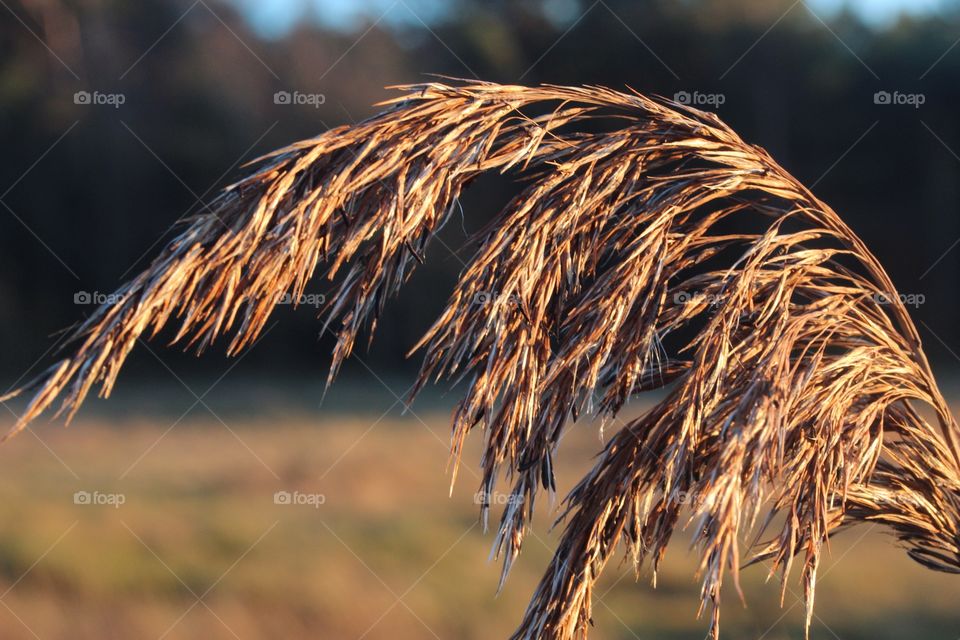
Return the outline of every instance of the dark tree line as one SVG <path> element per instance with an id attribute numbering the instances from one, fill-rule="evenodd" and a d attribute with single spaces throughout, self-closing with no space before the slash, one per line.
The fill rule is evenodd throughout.
<path id="1" fill-rule="evenodd" d="M 678 94 L 715 110 L 747 139 L 761 145 L 844 216 L 886 265 L 902 293 L 915 295 L 917 317 L 929 350 L 946 365 L 955 364 L 949 350 L 960 352 L 960 305 L 957 301 L 960 241 L 960 125 L 960 46 L 960 11 L 903 21 L 883 30 L 870 29 L 852 14 L 821 18 L 787 0 L 620 1 L 583 2 L 559 17 L 546 2 L 451 1 L 441 18 L 424 27 L 414 15 L 338 32 L 318 22 L 302 25 L 282 39 L 261 39 L 231 5 L 147 0 L 114 2 L 13 2 L 0 20 L 0 126 L 3 151 L 0 169 L 0 343 L 4 373 L 11 382 L 57 339 L 50 335 L 90 312 L 96 293 L 106 294 L 156 254 L 177 219 L 201 213 L 218 189 L 240 173 L 239 165 L 277 146 L 375 113 L 374 103 L 392 95 L 383 86 L 422 80 L 428 72 L 506 82 L 604 84 L 674 97 Z M 516 191 L 517 185 L 492 178 L 463 199 L 464 220 L 445 229 L 402 302 L 395 305 L 367 360 L 381 367 L 396 366 L 442 304 L 432 293 L 457 275 L 468 236 Z M 330 344 L 309 309 L 278 311 L 279 322 L 244 365 L 323 373 Z M 274 98 L 279 91 L 295 97 L 287 104 Z M 142 355 L 136 361 L 146 369 L 151 359 Z"/>

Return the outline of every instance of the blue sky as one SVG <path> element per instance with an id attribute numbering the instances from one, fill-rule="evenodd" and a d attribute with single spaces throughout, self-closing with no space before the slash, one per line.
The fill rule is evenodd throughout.
<path id="1" fill-rule="evenodd" d="M 368 15 L 379 16 L 393 4 L 395 0 L 232 0 L 247 16 L 256 29 L 265 37 L 280 37 L 301 19 L 316 19 L 336 28 L 349 29 L 358 26 Z M 902 13 L 922 14 L 936 11 L 943 6 L 946 0 L 805 0 L 813 10 L 822 15 L 829 15 L 848 5 L 872 25 L 883 26 L 892 22 Z M 444 0 L 403 0 L 415 11 L 417 16 L 428 22 L 443 15 L 446 7 Z M 395 23 L 417 24 L 417 17 L 399 4 L 387 15 L 386 20 Z M 574 0 L 555 0 L 555 4 L 566 4 Z"/>
<path id="2" fill-rule="evenodd" d="M 396 0 L 230 0 L 238 5 L 261 35 L 268 37 L 281 36 L 299 21 L 305 19 L 316 19 L 332 27 L 348 30 L 360 25 L 371 16 L 375 19 L 393 6 Z M 447 3 L 442 0 L 404 0 L 417 15 L 399 5 L 387 13 L 385 21 L 406 24 L 418 24 L 416 15 L 428 22 L 442 16 Z"/>
<path id="3" fill-rule="evenodd" d="M 934 12 L 943 7 L 944 0 L 805 0 L 816 11 L 833 12 L 838 10 L 844 5 L 850 6 L 865 19 L 872 23 L 882 25 L 892 22 L 903 12 L 918 14 Z"/>

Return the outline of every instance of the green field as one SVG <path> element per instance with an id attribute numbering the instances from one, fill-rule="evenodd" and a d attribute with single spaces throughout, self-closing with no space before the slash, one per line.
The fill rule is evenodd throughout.
<path id="1" fill-rule="evenodd" d="M 397 406 L 385 417 L 376 401 L 358 411 L 250 412 L 221 397 L 209 413 L 202 405 L 178 421 L 182 411 L 86 410 L 69 429 L 41 422 L 0 449 L 3 470 L 0 485 L 0 638 L 46 640 L 296 638 L 505 638 L 518 620 L 556 541 L 547 502 L 504 590 L 496 595 L 499 564 L 486 561 L 493 535 L 481 532 L 474 502 L 479 436 L 474 437 L 452 497 L 448 496 L 447 456 L 448 412 L 436 410 L 400 417 Z M 878 530 L 861 527 L 836 538 L 821 571 L 812 637 L 841 640 L 899 638 L 957 639 L 960 635 L 960 577 L 932 573 L 913 563 Z M 592 638 L 701 639 L 707 622 L 695 619 L 699 587 L 693 576 L 695 557 L 677 543 L 666 559 L 655 591 L 646 572 L 636 581 L 629 566 L 611 566 L 599 592 Z M 745 572 L 746 609 L 729 590 L 723 611 L 723 637 L 774 640 L 802 637 L 801 585 L 793 578 L 781 610 L 776 583 L 764 584 L 765 571 L 757 566 Z M 568 490 L 600 445 L 597 425 L 575 425 L 562 448 L 560 487 Z M 276 491 L 298 492 L 305 504 L 275 504 Z M 78 490 L 108 504 L 75 504 Z"/>

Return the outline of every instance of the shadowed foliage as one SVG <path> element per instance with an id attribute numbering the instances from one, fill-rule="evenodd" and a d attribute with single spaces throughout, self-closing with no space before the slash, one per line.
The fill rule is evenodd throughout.
<path id="1" fill-rule="evenodd" d="M 933 569 L 960 574 L 960 437 L 900 296 L 876 259 L 835 213 L 757 147 L 746 143 L 714 115 L 659 99 L 597 87 L 525 87 L 478 83 L 408 85 L 380 116 L 288 146 L 259 160 L 252 174 L 228 188 L 141 273 L 79 327 L 74 336 L 76 351 L 27 387 L 37 391 L 13 434 L 63 396 L 62 409 L 71 417 L 94 384 L 108 394 L 130 349 L 174 320 L 181 327 L 175 338 L 203 349 L 222 333 L 232 333 L 231 354 L 255 341 L 273 308 L 288 293 L 298 298 L 317 269 L 337 284 L 323 318 L 338 336 L 329 378 L 351 352 L 361 328 L 375 329 L 385 302 L 423 261 L 429 241 L 454 212 L 461 189 L 484 171 L 509 173 L 524 181 L 524 188 L 477 237 L 478 245 L 440 316 L 415 349 L 424 352 L 419 385 L 442 378 L 464 382 L 464 394 L 452 420 L 455 469 L 466 434 L 479 425 L 485 431 L 482 490 L 489 497 L 502 476 L 514 484 L 494 542 L 506 575 L 520 550 L 539 490 L 555 491 L 553 458 L 569 421 L 589 412 L 613 421 L 631 396 L 662 388 L 658 404 L 614 433 L 593 468 L 565 499 L 563 540 L 514 637 L 569 638 L 587 635 L 593 586 L 606 563 L 623 546 L 638 569 L 648 560 L 655 570 L 676 528 L 691 523 L 701 559 L 702 603 L 712 605 L 712 633 L 718 633 L 720 590 L 726 574 L 736 583 L 741 565 L 759 561 L 786 581 L 795 556 L 801 560 L 809 626 L 819 559 L 830 534 L 861 521 L 887 524 L 914 559 Z"/>

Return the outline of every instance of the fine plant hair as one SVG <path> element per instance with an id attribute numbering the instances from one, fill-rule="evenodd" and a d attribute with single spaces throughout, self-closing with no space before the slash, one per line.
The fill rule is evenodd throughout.
<path id="1" fill-rule="evenodd" d="M 335 284 L 322 318 L 336 335 L 329 381 L 350 354 L 360 329 L 374 330 L 386 302 L 424 259 L 430 239 L 455 212 L 462 189 L 481 173 L 498 172 L 517 178 L 524 186 L 483 231 L 440 316 L 415 347 L 423 356 L 418 385 L 447 378 L 465 386 L 452 423 L 453 478 L 467 433 L 479 426 L 484 433 L 481 495 L 491 496 L 499 479 L 513 483 L 493 543 L 506 575 L 519 553 L 541 489 L 555 491 L 554 458 L 565 429 L 581 415 L 611 420 L 636 395 L 659 389 L 654 406 L 612 434 L 592 469 L 564 499 L 560 544 L 513 638 L 585 638 L 590 621 L 593 587 L 607 562 L 622 548 L 635 567 L 656 570 L 676 529 L 689 526 L 700 559 L 701 607 L 711 606 L 711 634 L 718 634 L 721 586 L 728 576 L 737 590 L 740 567 L 759 562 L 786 582 L 796 559 L 804 589 L 809 629 L 817 572 L 825 542 L 839 530 L 864 522 L 885 524 L 913 559 L 932 569 L 960 574 L 960 432 L 934 378 L 905 305 L 879 262 L 839 216 L 758 147 L 747 143 L 714 115 L 663 99 L 599 87 L 509 86 L 479 82 L 439 81 L 407 86 L 376 117 L 293 144 L 257 160 L 249 175 L 226 189 L 139 274 L 73 332 L 74 351 L 27 387 L 36 393 L 10 434 L 17 433 L 62 396 L 61 410 L 71 417 L 95 384 L 106 397 L 134 344 L 170 323 L 180 326 L 173 340 L 202 349 L 226 333 L 232 355 L 255 341 L 280 297 L 298 299 L 315 271 Z"/>

